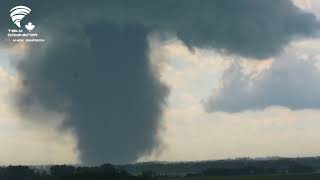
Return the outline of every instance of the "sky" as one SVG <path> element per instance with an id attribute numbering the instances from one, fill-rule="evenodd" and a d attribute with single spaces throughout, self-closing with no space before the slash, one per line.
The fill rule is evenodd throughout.
<path id="1" fill-rule="evenodd" d="M 286 157 L 319 156 L 320 98 L 319 94 L 320 64 L 320 39 L 317 34 L 311 36 L 307 25 L 312 23 L 308 17 L 301 18 L 301 22 L 290 22 L 289 25 L 306 21 L 306 29 L 299 29 L 283 33 L 281 27 L 275 27 L 284 21 L 267 24 L 266 37 L 259 37 L 259 31 L 250 15 L 239 19 L 240 25 L 236 25 L 235 31 L 227 30 L 222 33 L 203 30 L 201 26 L 195 28 L 187 23 L 193 18 L 204 19 L 203 27 L 210 29 L 212 25 L 205 22 L 211 18 L 211 14 L 200 14 L 194 12 L 185 20 L 172 12 L 173 20 L 179 20 L 180 24 L 164 20 L 162 12 L 160 17 L 146 16 L 148 12 L 139 14 L 141 10 L 138 6 L 128 12 L 129 18 L 113 12 L 107 15 L 109 19 L 129 25 L 120 25 L 97 23 L 80 29 L 75 24 L 75 35 L 67 31 L 47 31 L 49 43 L 38 48 L 27 44 L 9 44 L 2 39 L 0 50 L 0 165 L 17 164 L 37 165 L 42 164 L 88 164 L 103 163 L 97 159 L 118 163 L 145 161 L 187 161 L 210 160 L 243 157 L 259 157 L 282 156 Z M 320 18 L 320 2 L 316 0 L 293 0 L 295 6 Z M 39 21 L 46 28 L 54 27 L 47 22 L 55 24 L 55 12 L 50 12 L 49 20 Z M 238 44 L 231 34 L 243 33 L 245 38 Z M 221 30 L 232 27 L 227 23 L 215 23 L 215 28 Z M 291 38 L 290 33 L 304 34 L 302 38 Z M 143 27 L 131 25 L 132 21 L 142 21 Z M 33 11 L 40 11 L 38 5 L 30 3 Z M 115 53 L 120 49 L 131 56 Z M 264 13 L 273 13 L 274 5 Z M 273 34 L 279 38 L 269 42 Z M 89 17 L 81 17 L 81 24 Z M 102 57 L 106 57 L 106 62 L 101 62 Z M 55 74 L 58 68 L 61 77 Z M 75 61 L 66 61 L 69 57 Z M 128 154 L 122 158 L 121 153 Z M 225 35 L 229 38 L 218 38 Z M 51 36 L 58 40 L 50 40 Z M 228 13 L 222 12 L 222 17 Z M 86 38 L 80 38 L 85 33 Z M 148 54 L 143 54 L 146 48 Z M 91 58 L 90 64 L 86 60 Z M 99 134 L 94 136 L 96 130 Z M 113 158 L 115 154 L 120 157 Z M 71 37 L 65 39 L 59 37 Z"/>

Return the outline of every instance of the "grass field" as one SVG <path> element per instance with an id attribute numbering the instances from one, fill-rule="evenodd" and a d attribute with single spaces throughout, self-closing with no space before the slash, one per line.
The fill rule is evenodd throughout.
<path id="1" fill-rule="evenodd" d="M 265 176 L 231 176 L 217 177 L 211 176 L 213 177 L 192 177 L 180 178 L 176 178 L 160 179 L 163 180 L 320 180 L 320 175 L 269 175 Z"/>

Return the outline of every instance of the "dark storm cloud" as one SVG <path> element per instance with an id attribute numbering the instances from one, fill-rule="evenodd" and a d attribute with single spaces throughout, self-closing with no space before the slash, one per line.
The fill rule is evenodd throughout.
<path id="1" fill-rule="evenodd" d="M 104 19 L 124 24 L 129 23 L 140 23 L 154 30 L 170 32 L 174 34 L 189 46 L 204 47 L 211 47 L 229 53 L 258 58 L 265 58 L 273 55 L 281 51 L 284 46 L 293 39 L 296 38 L 313 35 L 319 27 L 316 17 L 312 14 L 304 12 L 293 5 L 290 0 L 206 0 L 199 1 L 189 0 L 138 0 L 134 1 L 124 0 L 102 0 L 90 1 L 71 0 L 67 1 L 27 1 L 23 3 L 33 8 L 32 17 L 43 24 L 47 27 L 53 24 L 57 26 L 70 26 L 94 19 Z M 1 17 L 6 17 L 6 11 L 3 11 Z M 17 4 L 12 2 L 10 5 Z"/>
<path id="2" fill-rule="evenodd" d="M 222 88 L 208 100 L 206 107 L 209 112 L 216 112 L 218 111 L 234 113 L 250 110 L 261 110 L 273 106 L 280 106 L 287 107 L 293 110 L 314 109 L 320 108 L 320 84 L 318 83 L 320 78 L 320 71 L 316 65 L 317 61 L 312 58 L 305 60 L 289 55 L 284 55 L 275 61 L 270 69 L 264 71 L 256 78 L 252 78 L 252 74 L 244 74 L 243 69 L 238 63 L 234 64 L 229 70 L 225 72 L 222 81 Z"/>
<path id="3" fill-rule="evenodd" d="M 135 160 L 146 151 L 157 145 L 157 129 L 162 108 L 167 92 L 166 87 L 160 83 L 155 73 L 151 71 L 150 65 L 147 55 L 148 46 L 146 37 L 147 31 L 143 26 L 128 25 L 120 26 L 113 24 L 98 23 L 85 26 L 84 32 L 79 36 L 68 33 L 62 34 L 61 38 L 56 38 L 49 44 L 44 53 L 37 49 L 33 49 L 26 61 L 21 62 L 19 69 L 25 79 L 25 85 L 21 92 L 20 106 L 26 108 L 33 104 L 41 104 L 47 109 L 66 113 L 65 126 L 73 129 L 78 138 L 78 146 L 81 151 L 81 160 L 88 164 L 93 164 L 109 162 L 116 163 L 122 163 Z M 67 36 L 73 37 L 65 42 Z"/>
<path id="4" fill-rule="evenodd" d="M 194 1 L 192 0 L 180 1 L 175 1 L 166 0 L 162 1 L 146 1 L 142 4 L 136 4 L 131 0 L 132 4 L 128 5 L 130 11 L 124 14 L 129 16 L 121 19 L 129 19 L 133 21 L 140 21 L 159 29 L 174 33 L 189 46 L 204 47 L 211 47 L 229 53 L 258 58 L 264 58 L 269 57 L 281 51 L 284 46 L 290 41 L 295 38 L 306 36 L 310 36 L 320 27 L 314 15 L 303 12 L 293 5 L 291 1 L 287 0 L 215 0 Z"/>
<path id="5" fill-rule="evenodd" d="M 33 105 L 39 105 L 44 107 L 49 111 L 58 111 L 66 114 L 65 127 L 73 128 L 78 139 L 78 145 L 83 163 L 92 164 L 107 162 L 125 162 L 132 161 L 142 154 L 151 150 L 157 143 L 157 133 L 160 115 L 168 90 L 159 80 L 156 73 L 151 70 L 147 55 L 147 36 L 149 31 L 170 32 L 182 40 L 190 47 L 211 47 L 229 53 L 245 56 L 260 58 L 269 57 L 279 52 L 288 42 L 296 37 L 313 35 L 318 25 L 314 16 L 299 10 L 288 0 L 179 0 L 105 0 L 87 1 L 83 0 L 29 1 L 13 1 L 1 2 L 0 13 L 1 22 L 5 22 L 6 26 L 1 26 L 1 32 L 5 37 L 7 28 L 15 28 L 8 15 L 9 10 L 16 5 L 27 5 L 32 9 L 32 13 L 24 19 L 22 24 L 28 23 L 29 19 L 36 25 L 35 31 L 46 35 L 48 44 L 37 45 L 31 48 L 31 55 L 24 58 L 18 68 L 25 81 L 25 85 L 20 93 L 19 106 L 22 110 Z M 96 26 L 91 23 L 97 21 L 108 21 L 108 24 L 100 23 Z"/>

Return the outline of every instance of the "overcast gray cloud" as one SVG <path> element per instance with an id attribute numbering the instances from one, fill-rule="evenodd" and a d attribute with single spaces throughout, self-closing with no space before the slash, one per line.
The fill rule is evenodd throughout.
<path id="1" fill-rule="evenodd" d="M 36 26 L 36 31 L 47 36 L 47 44 L 31 47 L 31 54 L 23 59 L 18 69 L 24 80 L 25 84 L 20 93 L 19 108 L 25 112 L 27 107 L 34 105 L 44 106 L 49 111 L 58 111 L 66 114 L 65 127 L 74 129 L 77 138 L 82 162 L 89 164 L 95 164 L 105 162 L 112 162 L 119 163 L 132 161 L 142 154 L 149 151 L 158 144 L 157 135 L 159 120 L 168 90 L 159 80 L 157 73 L 152 71 L 147 56 L 148 50 L 147 39 L 148 33 L 152 31 L 169 32 L 176 36 L 190 47 L 211 47 L 228 53 L 257 58 L 269 57 L 279 52 L 288 42 L 297 37 L 308 37 L 314 35 L 319 25 L 314 16 L 299 10 L 288 0 L 270 0 L 266 1 L 246 0 L 205 0 L 201 1 L 187 0 L 174 1 L 170 0 L 145 0 L 131 1 L 127 0 L 89 1 L 79 0 L 61 1 L 42 1 L 6 1 L 1 4 L 0 10 L 0 22 L 5 22 L 3 39 L 7 32 L 7 28 L 14 28 L 14 24 L 10 21 L 8 13 L 11 8 L 17 5 L 26 5 L 32 8 L 32 13 L 23 20 L 22 24 L 26 24 L 30 18 Z"/>
<path id="2" fill-rule="evenodd" d="M 250 74 L 243 73 L 242 68 L 238 63 L 235 63 L 229 70 L 225 72 L 222 81 L 222 88 L 208 100 L 206 107 L 209 112 L 221 111 L 234 113 L 249 110 L 261 110 L 271 106 L 282 106 L 287 107 L 293 110 L 302 109 L 316 109 L 320 108 L 320 94 L 319 96 L 320 86 L 319 82 L 320 76 L 320 72 L 316 65 L 317 60 L 313 59 L 303 60 L 292 55 L 285 55 L 274 61 L 273 66 L 269 69 L 264 71 L 256 77 L 254 77 Z"/>

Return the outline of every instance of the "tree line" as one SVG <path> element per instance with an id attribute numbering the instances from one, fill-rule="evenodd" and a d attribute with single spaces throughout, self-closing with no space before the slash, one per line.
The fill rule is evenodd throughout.
<path id="1" fill-rule="evenodd" d="M 67 165 L 61 165 L 51 166 L 48 171 L 30 167 L 26 166 L 16 166 L 0 167 L 0 179 L 3 180 L 110 180 L 146 180 L 151 178 L 147 174 L 143 174 L 134 176 L 130 174 L 124 170 L 118 169 L 113 166 L 109 164 L 105 164 L 97 167 L 78 167 Z"/>

